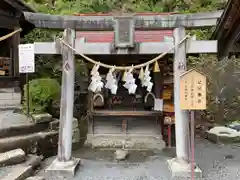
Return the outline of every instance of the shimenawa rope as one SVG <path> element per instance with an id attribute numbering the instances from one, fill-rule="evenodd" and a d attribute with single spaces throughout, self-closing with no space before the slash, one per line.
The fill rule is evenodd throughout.
<path id="1" fill-rule="evenodd" d="M 8 34 L 1 37 L 0 36 L 0 41 L 6 40 L 7 39 L 11 37 L 17 33 L 22 31 L 21 27 L 20 29 L 18 29 Z"/>
<path id="2" fill-rule="evenodd" d="M 120 70 L 141 69 L 139 68 L 141 68 L 151 64 L 155 62 L 163 57 L 173 50 L 180 44 L 181 44 L 186 40 L 192 36 L 188 35 L 184 37 L 179 43 L 175 45 L 170 48 L 165 52 L 152 59 L 147 62 L 141 64 L 129 66 L 114 66 L 106 64 L 99 62 L 96 61 L 90 58 L 82 53 L 81 53 L 77 50 L 64 41 L 61 37 L 60 39 L 60 43 L 61 42 L 69 48 L 75 52 L 88 61 L 96 65 L 100 65 L 99 66 L 111 69 Z"/>

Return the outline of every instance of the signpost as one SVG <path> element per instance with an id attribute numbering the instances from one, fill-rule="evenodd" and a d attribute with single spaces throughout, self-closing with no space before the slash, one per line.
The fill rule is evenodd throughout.
<path id="1" fill-rule="evenodd" d="M 191 132 L 191 175 L 193 180 L 194 180 L 195 176 L 195 157 L 194 136 L 194 132 L 195 128 L 194 123 L 194 110 L 205 110 L 206 108 L 206 76 L 203 74 L 195 70 L 192 69 L 188 71 L 181 75 L 180 80 L 180 105 L 181 109 L 186 110 L 190 110 Z"/>
<path id="2" fill-rule="evenodd" d="M 30 101 L 29 94 L 29 80 L 28 73 L 34 73 L 35 71 L 35 55 L 34 44 L 20 44 L 19 47 L 19 73 L 24 73 L 26 74 L 27 92 L 27 113 L 28 117 L 30 113 L 29 105 Z"/>

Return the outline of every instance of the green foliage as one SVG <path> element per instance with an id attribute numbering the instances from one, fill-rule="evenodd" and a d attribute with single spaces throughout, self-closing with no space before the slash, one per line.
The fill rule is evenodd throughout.
<path id="1" fill-rule="evenodd" d="M 202 72 L 207 76 L 208 83 L 208 87 L 207 89 L 208 93 L 208 97 L 207 101 L 208 103 L 207 107 L 207 111 L 203 112 L 203 117 L 207 120 L 214 122 L 221 123 L 225 124 L 227 122 L 236 120 L 240 120 L 240 115 L 239 111 L 240 107 L 240 88 L 239 90 L 240 76 L 239 74 L 240 70 L 240 60 L 236 58 L 227 59 L 219 62 L 215 55 L 202 55 L 198 58 L 194 57 L 188 57 L 189 65 L 200 70 Z"/>
<path id="2" fill-rule="evenodd" d="M 53 14 L 64 14 L 81 13 L 85 13 L 102 12 L 102 13 L 118 11 L 133 12 L 171 12 L 175 11 L 182 12 L 200 12 L 198 11 L 204 12 L 223 8 L 226 1 L 224 0 L 120 0 L 122 1 L 114 0 L 49 0 L 24 0 L 35 9 L 41 12 Z"/>
<path id="3" fill-rule="evenodd" d="M 29 82 L 29 104 L 30 104 L 29 108 L 31 113 L 35 113 L 48 112 L 48 111 L 51 106 L 52 102 L 60 97 L 60 86 L 57 80 L 48 78 L 44 78 L 46 79 L 35 79 Z M 27 83 L 24 87 L 24 108 L 26 113 L 27 107 L 27 92 L 28 94 L 27 87 Z"/>

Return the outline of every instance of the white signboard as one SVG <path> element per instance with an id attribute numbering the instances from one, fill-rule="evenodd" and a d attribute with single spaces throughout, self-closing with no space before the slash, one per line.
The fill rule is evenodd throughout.
<path id="1" fill-rule="evenodd" d="M 34 73 L 35 71 L 35 59 L 34 44 L 20 44 L 19 47 L 19 73 Z"/>

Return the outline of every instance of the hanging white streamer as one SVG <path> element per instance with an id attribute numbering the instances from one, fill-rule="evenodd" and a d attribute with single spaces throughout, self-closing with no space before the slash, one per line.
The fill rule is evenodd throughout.
<path id="1" fill-rule="evenodd" d="M 123 86 L 127 89 L 128 89 L 129 94 L 135 94 L 137 87 L 136 83 L 135 85 L 135 80 L 132 73 L 133 69 L 131 69 L 127 72 L 126 73 L 126 81 L 124 85 Z"/>
<path id="2" fill-rule="evenodd" d="M 91 72 L 92 77 L 91 78 L 91 82 L 88 89 L 95 93 L 98 92 L 100 92 L 102 89 L 104 85 L 102 81 L 102 77 L 100 75 L 98 71 L 99 67 L 99 65 L 94 65 L 94 66 Z"/>
<path id="3" fill-rule="evenodd" d="M 111 93 L 115 95 L 117 92 L 118 87 L 117 85 L 117 81 L 115 75 L 113 73 L 115 69 L 113 68 L 111 69 L 110 69 L 106 77 L 107 83 L 106 81 L 105 87 L 109 89 L 111 92 Z"/>
<path id="4" fill-rule="evenodd" d="M 151 92 L 152 91 L 153 83 L 151 81 L 150 73 L 148 64 L 145 69 L 144 75 L 142 81 L 142 87 L 146 87 L 148 92 Z"/>

